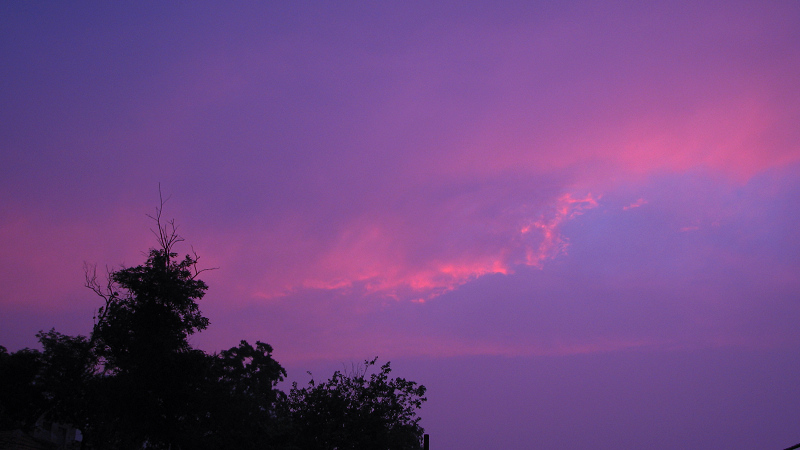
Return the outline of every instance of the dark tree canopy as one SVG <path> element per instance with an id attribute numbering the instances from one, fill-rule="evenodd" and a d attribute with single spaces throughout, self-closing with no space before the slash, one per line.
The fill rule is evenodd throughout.
<path id="1" fill-rule="evenodd" d="M 36 379 L 42 368 L 41 354 L 37 350 L 23 349 L 10 354 L 5 347 L 0 346 L 0 400 L 0 429 L 21 429 L 27 431 L 31 430 L 38 417 L 44 412 L 45 406 L 43 389 Z"/>
<path id="2" fill-rule="evenodd" d="M 180 258 L 172 247 L 181 240 L 172 221 L 162 222 L 163 200 L 153 216 L 159 247 L 151 249 L 144 264 L 110 271 L 102 284 L 94 269 L 86 269 L 86 285 L 105 301 L 98 310 L 90 337 L 62 335 L 54 330 L 37 334 L 43 351 L 25 349 L 12 353 L 0 347 L 0 430 L 19 429 L 30 431 L 39 417 L 74 425 L 84 433 L 83 447 L 97 449 L 238 449 L 333 450 L 337 449 L 394 450 L 419 448 L 422 432 L 416 412 L 424 400 L 425 388 L 402 378 L 390 379 L 390 365 L 382 365 L 379 372 L 366 376 L 376 360 L 368 361 L 363 369 L 347 375 L 337 371 L 330 380 L 301 389 L 294 385 L 288 396 L 276 387 L 287 373 L 272 355 L 272 347 L 258 340 L 254 346 L 243 340 L 235 347 L 211 355 L 190 346 L 189 336 L 207 328 L 210 321 L 201 314 L 198 304 L 208 288 L 198 277 L 204 270 L 198 269 L 196 253 Z"/>
<path id="3" fill-rule="evenodd" d="M 378 372 L 367 375 L 378 359 L 365 362 L 365 366 L 348 375 L 337 370 L 330 379 L 318 384 L 312 379 L 306 388 L 300 388 L 294 383 L 289 395 L 289 412 L 294 429 L 298 448 L 310 450 L 406 450 L 419 448 L 423 434 L 416 412 L 425 400 L 426 387 L 401 378 L 388 378 L 391 372 L 390 363 L 382 365 Z"/>
<path id="4" fill-rule="evenodd" d="M 100 355 L 104 358 L 106 370 L 142 370 L 149 364 L 160 364 L 162 358 L 189 350 L 188 336 L 207 327 L 209 320 L 201 315 L 196 301 L 202 298 L 207 287 L 203 281 L 194 279 L 190 270 L 196 261 L 188 256 L 178 263 L 173 260 L 176 254 L 167 252 L 163 249 L 153 249 L 144 265 L 120 270 L 111 274 L 112 284 L 109 292 L 105 293 L 106 306 L 100 308 L 93 336 Z"/>
<path id="5" fill-rule="evenodd" d="M 92 399 L 89 389 L 94 380 L 97 361 L 95 353 L 91 343 L 85 336 L 66 336 L 52 329 L 48 332 L 40 332 L 37 336 L 44 349 L 41 356 L 42 370 L 39 375 L 40 385 L 43 386 L 47 405 L 47 411 L 49 418 L 71 424 L 82 429 L 88 429 L 90 422 L 90 409 L 89 405 Z"/>

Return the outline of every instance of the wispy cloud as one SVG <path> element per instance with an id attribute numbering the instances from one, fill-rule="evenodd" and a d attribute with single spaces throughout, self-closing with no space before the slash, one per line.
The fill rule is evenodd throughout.
<path id="1" fill-rule="evenodd" d="M 630 205 L 623 207 L 623 210 L 627 210 L 631 209 L 638 208 L 648 203 L 646 199 L 640 198 L 635 202 L 630 204 Z"/>

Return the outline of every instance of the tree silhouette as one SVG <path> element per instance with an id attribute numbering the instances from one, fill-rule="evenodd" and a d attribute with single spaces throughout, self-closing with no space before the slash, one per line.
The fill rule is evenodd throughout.
<path id="1" fill-rule="evenodd" d="M 188 337 L 207 328 L 210 321 L 202 315 L 198 305 L 208 287 L 198 276 L 207 269 L 199 269 L 196 253 L 179 258 L 173 247 L 182 240 L 173 221 L 163 221 L 164 198 L 160 202 L 153 217 L 158 246 L 150 250 L 143 265 L 108 271 L 107 280 L 99 281 L 96 268 L 86 266 L 86 286 L 103 299 L 89 337 L 64 335 L 52 330 L 37 335 L 44 351 L 25 349 L 12 353 L 0 347 L 0 429 L 21 429 L 30 431 L 39 417 L 74 425 L 83 431 L 85 449 L 217 449 L 221 448 L 305 450 L 326 449 L 401 450 L 418 448 L 423 433 L 415 413 L 424 401 L 425 387 L 401 378 L 389 379 L 390 365 L 386 362 L 377 373 L 367 374 L 377 360 L 367 361 L 364 367 L 347 375 L 337 371 L 329 381 L 299 389 L 295 383 L 288 396 L 276 388 L 287 372 L 272 356 L 272 347 L 258 340 L 254 346 L 243 340 L 239 345 L 212 355 L 191 347 Z"/>
<path id="2" fill-rule="evenodd" d="M 356 450 L 402 450 L 419 449 L 423 435 L 416 412 L 425 400 L 426 387 L 402 378 L 388 378 L 391 372 L 390 363 L 383 364 L 377 373 L 367 374 L 376 363 L 377 358 L 366 362 L 364 367 L 347 374 L 337 370 L 330 379 L 318 384 L 312 378 L 307 387 L 300 388 L 294 383 L 289 395 L 288 407 L 294 430 L 295 441 L 298 447 L 305 450 L 351 449 Z"/>
<path id="3" fill-rule="evenodd" d="M 154 218 L 159 248 L 151 249 L 145 264 L 110 272 L 105 288 L 98 282 L 96 270 L 87 271 L 85 284 L 104 300 L 104 306 L 99 308 L 90 341 L 96 355 L 100 375 L 94 388 L 96 405 L 101 414 L 96 413 L 88 436 L 108 447 L 139 447 L 145 444 L 152 448 L 181 447 L 182 437 L 193 433 L 192 427 L 199 422 L 192 417 L 203 413 L 195 408 L 203 403 L 193 397 L 202 394 L 208 363 L 205 353 L 192 349 L 188 341 L 189 335 L 207 328 L 209 321 L 201 313 L 197 303 L 204 295 L 208 285 L 198 279 L 197 258 L 187 255 L 181 260 L 173 250 L 174 243 L 182 241 L 172 220 L 163 224 L 162 217 L 164 202 L 163 197 Z"/>
<path id="4" fill-rule="evenodd" d="M 202 445 L 206 448 L 271 449 L 284 448 L 289 430 L 285 416 L 280 416 L 277 406 L 285 402 L 286 395 L 275 387 L 286 375 L 286 371 L 272 356 L 272 347 L 260 341 L 254 346 L 243 340 L 239 346 L 220 352 L 211 358 L 211 374 L 205 396 L 208 402 L 207 419 L 201 427 L 201 435 L 205 436 Z"/>
<path id="5" fill-rule="evenodd" d="M 38 384 L 42 387 L 46 403 L 46 414 L 49 419 L 70 424 L 81 429 L 87 429 L 92 419 L 93 388 L 96 380 L 96 356 L 89 339 L 83 336 L 66 336 L 52 329 L 48 332 L 39 332 L 37 336 L 43 348 L 41 356 L 42 367 L 38 377 Z"/>

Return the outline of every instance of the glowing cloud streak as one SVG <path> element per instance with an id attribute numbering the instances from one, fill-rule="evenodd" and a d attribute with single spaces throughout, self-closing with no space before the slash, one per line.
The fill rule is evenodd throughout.
<path id="1" fill-rule="evenodd" d="M 394 231 L 399 227 L 388 219 L 354 222 L 344 228 L 332 246 L 316 260 L 311 269 L 293 282 L 286 291 L 267 296 L 286 295 L 299 289 L 345 290 L 357 288 L 368 294 L 377 294 L 397 298 L 429 300 L 479 277 L 491 274 L 512 274 L 516 265 L 524 265 L 542 268 L 545 261 L 566 253 L 568 241 L 561 233 L 561 227 L 587 210 L 598 206 L 598 200 L 590 194 L 580 197 L 565 193 L 556 198 L 552 206 L 540 208 L 546 210 L 531 217 L 531 207 L 518 207 L 492 218 L 474 217 L 470 219 L 492 224 L 468 239 L 487 240 L 493 242 L 472 252 L 464 252 L 451 247 L 442 248 L 419 259 L 411 256 L 427 246 L 427 241 L 403 239 Z M 434 236 L 446 236 L 452 229 L 427 229 Z"/>

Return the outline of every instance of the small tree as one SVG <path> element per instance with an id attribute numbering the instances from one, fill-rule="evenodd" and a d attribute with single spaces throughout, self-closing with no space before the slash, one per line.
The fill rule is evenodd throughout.
<path id="1" fill-rule="evenodd" d="M 42 369 L 38 376 L 38 381 L 44 392 L 47 408 L 45 415 L 50 420 L 71 424 L 80 429 L 87 429 L 91 420 L 91 404 L 95 401 L 93 387 L 97 378 L 95 352 L 89 340 L 84 336 L 67 336 L 52 329 L 48 332 L 41 332 L 36 335 L 43 347 L 42 358 Z"/>
<path id="2" fill-rule="evenodd" d="M 204 436 L 202 446 L 198 445 L 192 448 L 207 448 L 268 449 L 283 448 L 282 443 L 286 440 L 284 418 L 279 416 L 276 406 L 284 402 L 285 394 L 276 388 L 277 383 L 283 380 L 287 372 L 272 356 L 272 347 L 257 340 L 255 347 L 243 340 L 239 345 L 212 356 L 207 390 L 205 388 L 207 407 L 204 423 L 200 427 Z"/>
<path id="3" fill-rule="evenodd" d="M 297 447 L 306 450 L 358 450 L 402 450 L 419 449 L 424 432 L 415 413 L 426 400 L 424 386 L 401 378 L 389 378 L 391 370 L 389 363 L 384 364 L 377 373 L 367 376 L 368 372 L 376 364 L 377 358 L 366 362 L 364 367 L 347 374 L 337 370 L 328 381 L 316 384 L 312 378 L 307 387 L 300 389 L 295 382 L 289 394 L 288 405 Z"/>
<path id="4" fill-rule="evenodd" d="M 151 366 L 163 363 L 162 359 L 189 350 L 188 336 L 206 328 L 210 321 L 202 316 L 197 303 L 205 294 L 207 285 L 196 277 L 204 270 L 197 269 L 198 256 L 187 255 L 181 260 L 176 259 L 178 255 L 172 250 L 175 243 L 182 241 L 172 220 L 162 224 L 163 199 L 154 217 L 157 228 L 154 232 L 160 247 L 151 249 L 146 264 L 109 273 L 107 284 L 105 288 L 98 284 L 96 270 L 87 271 L 86 285 L 105 300 L 105 305 L 99 309 L 92 337 L 107 372 L 146 370 Z"/>
<path id="5" fill-rule="evenodd" d="M 163 198 L 154 218 L 159 247 L 151 250 L 145 264 L 110 272 L 105 287 L 98 282 L 96 271 L 87 271 L 86 285 L 106 301 L 99 310 L 91 339 L 102 374 L 97 387 L 101 414 L 96 416 L 93 425 L 94 436 L 107 446 L 136 447 L 144 443 L 153 448 L 170 447 L 193 421 L 188 418 L 194 413 L 186 408 L 196 404 L 191 398 L 203 382 L 205 353 L 192 350 L 187 337 L 206 328 L 209 322 L 200 312 L 197 302 L 204 296 L 207 285 L 196 277 L 203 271 L 197 269 L 197 256 L 188 255 L 179 260 L 172 246 L 181 241 L 173 221 L 162 222 Z"/>

